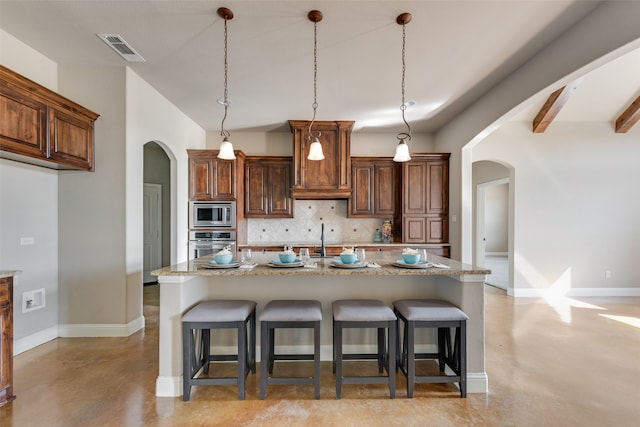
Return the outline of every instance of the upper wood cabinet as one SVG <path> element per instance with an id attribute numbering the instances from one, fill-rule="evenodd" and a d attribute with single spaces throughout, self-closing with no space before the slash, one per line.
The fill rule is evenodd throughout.
<path id="1" fill-rule="evenodd" d="M 350 137 L 355 121 L 314 121 L 312 133 L 321 132 L 319 139 L 321 143 L 325 159 L 320 161 L 312 161 L 307 159 L 310 143 L 308 136 L 309 121 L 302 121 L 290 120 L 289 124 L 293 135 L 293 165 L 294 173 L 291 194 L 294 199 L 342 199 L 351 197 Z"/>
<path id="2" fill-rule="evenodd" d="M 401 214 L 396 216 L 396 225 L 401 224 L 402 243 L 448 243 L 448 215 L 449 159 L 450 153 L 442 154 L 412 154 L 412 160 L 403 164 L 402 169 L 402 205 Z"/>
<path id="3" fill-rule="evenodd" d="M 94 171 L 94 123 L 99 115 L 28 79 L 0 65 L 0 156 L 7 158 L 56 169 L 74 169 Z"/>
<path id="4" fill-rule="evenodd" d="M 290 194 L 292 171 L 292 157 L 247 157 L 245 165 L 245 218 L 293 218 L 293 206 Z"/>
<path id="5" fill-rule="evenodd" d="M 396 211 L 398 187 L 399 183 L 398 179 L 400 166 L 390 158 L 370 157 L 351 157 L 352 181 L 352 196 L 348 202 L 348 217 L 392 218 Z"/>
<path id="6" fill-rule="evenodd" d="M 244 153 L 236 151 L 236 160 L 226 160 L 217 158 L 218 150 L 187 150 L 189 157 L 189 200 L 194 201 L 236 201 L 238 196 L 238 170 L 242 170 L 244 166 Z"/>

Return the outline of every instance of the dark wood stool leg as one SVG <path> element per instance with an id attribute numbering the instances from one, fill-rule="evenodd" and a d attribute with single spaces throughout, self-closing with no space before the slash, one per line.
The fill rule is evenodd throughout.
<path id="1" fill-rule="evenodd" d="M 316 321 L 314 324 L 314 377 L 314 383 L 315 399 L 320 399 L 320 361 L 320 321 Z"/>
<path id="2" fill-rule="evenodd" d="M 377 328 L 377 332 L 378 338 L 377 336 L 378 356 L 378 365 L 379 373 L 384 373 L 385 360 L 386 348 L 385 344 L 386 334 L 385 328 Z"/>
<path id="3" fill-rule="evenodd" d="M 237 381 L 239 400 L 245 400 L 245 381 L 246 377 L 247 349 L 246 322 L 238 322 L 237 327 L 237 367 Z"/>
<path id="4" fill-rule="evenodd" d="M 336 399 L 341 399 L 342 381 L 343 371 L 342 367 L 343 357 L 342 332 L 342 327 L 341 322 L 335 322 L 334 331 L 335 371 L 336 371 Z"/>
<path id="5" fill-rule="evenodd" d="M 405 321 L 406 356 L 407 393 L 407 398 L 412 398 L 413 396 L 415 385 L 415 321 Z"/>
<path id="6" fill-rule="evenodd" d="M 389 351 L 387 372 L 389 377 L 389 386 L 391 400 L 395 398 L 396 382 L 396 347 L 395 343 L 397 339 L 397 334 L 396 336 L 397 328 L 397 321 L 391 321 L 387 329 L 388 335 L 388 347 Z"/>
<path id="7" fill-rule="evenodd" d="M 260 375 L 260 399 L 263 400 L 266 398 L 267 380 L 268 376 L 269 358 L 269 327 L 268 322 L 263 321 L 261 324 L 261 352 Z"/>

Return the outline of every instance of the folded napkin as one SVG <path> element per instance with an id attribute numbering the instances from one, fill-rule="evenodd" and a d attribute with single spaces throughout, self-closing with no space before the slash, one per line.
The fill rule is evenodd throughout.
<path id="1" fill-rule="evenodd" d="M 437 268 L 450 269 L 450 267 L 444 264 L 438 263 L 433 263 L 433 266 Z"/>
<path id="2" fill-rule="evenodd" d="M 251 270 L 258 264 L 244 264 L 240 266 L 239 269 L 247 270 Z"/>
<path id="3" fill-rule="evenodd" d="M 313 262 L 315 263 L 310 263 L 304 264 L 304 268 L 316 269 L 317 267 L 317 263 Z"/>
<path id="4" fill-rule="evenodd" d="M 368 262 L 370 263 L 366 263 L 366 267 L 373 268 L 378 268 L 382 267 L 378 264 L 374 262 Z"/>

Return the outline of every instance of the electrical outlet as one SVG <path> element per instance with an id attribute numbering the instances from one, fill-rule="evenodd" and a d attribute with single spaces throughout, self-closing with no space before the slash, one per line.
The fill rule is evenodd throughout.
<path id="1" fill-rule="evenodd" d="M 24 292 L 22 295 L 22 312 L 24 313 L 35 310 L 43 308 L 46 306 L 45 293 L 45 288 L 40 289 L 31 291 Z"/>
<path id="2" fill-rule="evenodd" d="M 612 275 L 611 271 L 610 270 L 606 270 L 605 273 L 605 277 L 606 279 L 610 279 Z"/>

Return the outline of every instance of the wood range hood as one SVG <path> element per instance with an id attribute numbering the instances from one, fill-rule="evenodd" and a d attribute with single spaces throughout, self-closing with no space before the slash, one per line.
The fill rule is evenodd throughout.
<path id="1" fill-rule="evenodd" d="M 310 143 L 308 136 L 310 121 L 290 120 L 289 124 L 293 135 L 293 184 L 291 188 L 291 196 L 295 199 L 349 199 L 352 193 L 351 180 L 350 137 L 355 121 L 317 121 L 313 123 L 312 133 L 315 137 L 320 132 L 319 139 L 326 159 L 319 161 L 307 160 Z"/>

